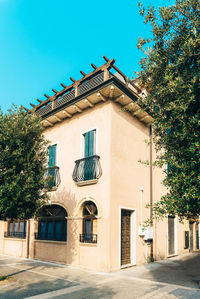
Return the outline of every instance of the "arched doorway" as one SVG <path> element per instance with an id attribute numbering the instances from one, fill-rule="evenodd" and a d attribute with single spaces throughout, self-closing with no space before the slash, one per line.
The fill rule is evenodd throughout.
<path id="1" fill-rule="evenodd" d="M 38 214 L 38 231 L 35 235 L 35 239 L 40 240 L 64 241 L 68 240 L 67 239 L 67 213 L 65 209 L 61 206 L 54 204 L 52 205 L 48 205 L 41 208 Z"/>

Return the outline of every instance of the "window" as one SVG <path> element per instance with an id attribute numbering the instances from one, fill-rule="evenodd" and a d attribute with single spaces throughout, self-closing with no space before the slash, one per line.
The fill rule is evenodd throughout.
<path id="1" fill-rule="evenodd" d="M 80 236 L 80 242 L 89 243 L 97 243 L 97 234 L 94 233 L 97 232 L 97 215 L 98 213 L 96 205 L 91 201 L 89 201 L 85 203 L 83 207 L 83 225 L 82 229 L 83 233 Z"/>
<path id="2" fill-rule="evenodd" d="M 38 233 L 35 234 L 35 238 L 39 240 L 45 240 L 62 241 L 66 241 L 67 239 L 67 223 L 66 216 L 67 218 L 67 213 L 63 207 L 56 205 L 53 205 L 49 206 L 45 206 L 40 212 L 38 226 Z"/>
<path id="3" fill-rule="evenodd" d="M 5 237 L 22 238 L 26 238 L 26 221 L 22 220 L 15 220 L 13 221 L 9 221 L 8 224 L 8 231 L 9 232 L 5 233 Z"/>
<path id="4" fill-rule="evenodd" d="M 96 159 L 97 158 L 93 157 L 96 153 L 96 130 L 92 130 L 92 131 L 87 132 L 83 135 L 84 137 L 84 159 L 85 157 L 84 164 L 84 180 L 91 180 L 95 178 L 95 174 L 96 162 L 95 164 Z"/>
<path id="5" fill-rule="evenodd" d="M 57 166 L 56 165 L 56 157 L 57 159 L 56 155 L 57 149 L 57 145 L 55 144 L 49 147 L 49 168 Z"/>
<path id="6" fill-rule="evenodd" d="M 59 185 L 60 183 L 59 167 L 57 165 L 57 145 L 55 144 L 49 147 L 49 156 L 48 167 L 49 183 L 49 187 L 54 187 Z"/>

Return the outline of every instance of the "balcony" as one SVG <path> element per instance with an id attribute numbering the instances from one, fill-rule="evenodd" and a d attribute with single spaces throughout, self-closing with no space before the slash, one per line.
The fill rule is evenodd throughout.
<path id="1" fill-rule="evenodd" d="M 95 75 L 90 79 L 87 80 L 76 87 L 77 89 L 76 93 L 74 88 L 68 91 L 61 96 L 55 99 L 53 106 L 51 101 L 48 102 L 50 103 L 47 103 L 42 107 L 35 112 L 37 116 L 44 116 L 56 108 L 60 107 L 67 103 L 76 98 L 76 94 L 78 95 L 82 95 L 86 93 L 93 88 L 101 84 L 104 80 L 104 74 L 105 73 L 101 72 Z"/>
<path id="2" fill-rule="evenodd" d="M 60 177 L 59 168 L 58 166 L 54 166 L 49 168 L 48 167 L 47 175 L 49 179 L 48 181 L 48 185 L 50 188 L 54 188 L 58 187 L 61 181 Z"/>
<path id="3" fill-rule="evenodd" d="M 95 243 L 96 245 L 97 241 L 97 234 L 80 234 L 80 242 L 83 243 Z"/>
<path id="4" fill-rule="evenodd" d="M 102 171 L 99 159 L 101 158 L 97 155 L 94 155 L 89 157 L 80 159 L 75 161 L 75 166 L 72 177 L 73 179 L 77 184 L 78 185 L 84 185 L 97 183 L 98 180 L 102 174 Z"/>
<path id="5" fill-rule="evenodd" d="M 4 232 L 4 237 L 7 238 L 16 238 L 25 239 L 26 237 L 26 232 Z"/>
<path id="6" fill-rule="evenodd" d="M 64 241 L 65 243 L 66 239 L 66 232 L 65 234 L 63 233 L 48 233 L 42 232 L 40 233 L 35 233 L 35 240 L 53 241 Z"/>

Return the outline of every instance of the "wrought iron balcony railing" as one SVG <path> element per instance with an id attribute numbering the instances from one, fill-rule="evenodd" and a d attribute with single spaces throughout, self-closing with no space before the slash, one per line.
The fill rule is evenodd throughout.
<path id="1" fill-rule="evenodd" d="M 52 166 L 54 167 L 49 167 L 47 173 L 48 178 L 49 177 L 48 185 L 52 188 L 53 187 L 58 187 L 61 181 L 60 177 L 59 168 L 58 166 Z"/>
<path id="2" fill-rule="evenodd" d="M 99 179 L 102 174 L 102 171 L 99 159 L 101 158 L 97 155 L 94 155 L 89 157 L 80 159 L 75 161 L 75 166 L 72 177 L 75 182 L 83 182 L 85 181 Z"/>
<path id="3" fill-rule="evenodd" d="M 35 233 L 35 239 L 38 240 L 44 240 L 48 241 L 46 240 L 53 241 L 66 241 L 67 237 L 66 234 L 60 233 L 49 233 L 41 232 L 39 233 Z"/>
<path id="4" fill-rule="evenodd" d="M 4 232 L 4 237 L 11 238 L 16 238 L 25 239 L 26 237 L 26 232 Z"/>
<path id="5" fill-rule="evenodd" d="M 80 234 L 80 242 L 83 243 L 97 243 L 97 234 Z"/>
<path id="6" fill-rule="evenodd" d="M 75 88 L 71 89 L 73 90 L 70 90 L 61 96 L 56 99 L 53 106 L 52 107 L 52 102 L 50 102 L 45 105 L 36 111 L 36 115 L 40 116 L 44 116 L 56 108 L 57 108 L 65 104 L 74 99 L 75 99 L 76 95 L 75 94 Z M 101 84 L 104 80 L 104 73 L 102 72 L 96 74 L 91 78 L 77 86 L 77 94 L 80 95 L 81 95 L 87 92 L 93 88 Z"/>

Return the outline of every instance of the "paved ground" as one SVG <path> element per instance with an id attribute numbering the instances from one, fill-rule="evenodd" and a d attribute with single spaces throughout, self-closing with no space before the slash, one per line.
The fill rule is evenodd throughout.
<path id="1" fill-rule="evenodd" d="M 71 267 L 48 263 L 11 257 L 0 255 L 0 275 L 10 275 L 9 280 L 0 283 L 0 299 L 7 299 L 13 298 L 17 299 L 27 298 L 31 299 L 56 298 L 62 299 L 66 298 L 73 299 L 130 299 L 139 298 L 143 299 L 154 298 L 152 299 L 167 298 L 171 299 L 178 298 L 189 298 L 193 299 L 200 298 L 200 254 L 187 254 L 180 257 L 173 258 L 160 262 L 153 263 L 148 265 L 129 268 L 113 273 L 105 273 L 82 270 Z"/>

